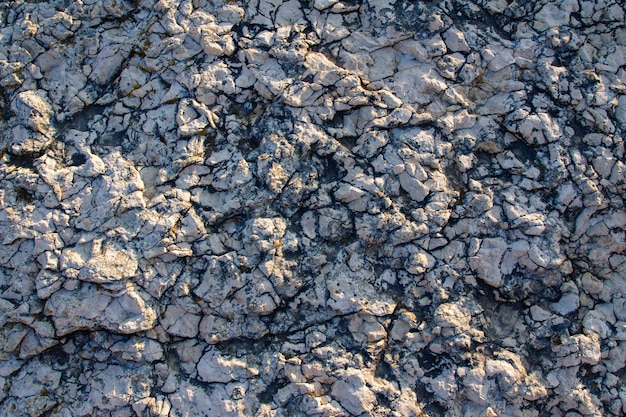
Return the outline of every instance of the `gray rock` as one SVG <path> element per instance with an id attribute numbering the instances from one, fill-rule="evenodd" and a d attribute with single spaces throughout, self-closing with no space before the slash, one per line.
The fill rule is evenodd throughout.
<path id="1" fill-rule="evenodd" d="M 501 274 L 500 263 L 502 257 L 507 248 L 507 244 L 505 240 L 501 238 L 488 238 L 481 241 L 480 248 L 476 254 L 476 256 L 470 257 L 470 264 L 480 278 L 493 287 L 498 288 L 503 284 L 502 273 Z"/>
<path id="2" fill-rule="evenodd" d="M 89 284 L 83 284 L 79 289 L 71 290 L 61 289 L 53 294 L 48 300 L 44 311 L 46 315 L 51 316 L 58 336 L 66 335 L 77 330 L 97 329 L 101 327 L 120 333 L 130 334 L 151 329 L 154 325 L 156 318 L 156 311 L 147 302 L 150 298 L 131 284 L 125 289 L 110 295 L 100 292 L 96 286 Z"/>
<path id="3" fill-rule="evenodd" d="M 620 385 L 625 353 L 626 281 L 624 128 L 624 6 L 614 1 L 504 2 L 313 1 L 100 0 L 56 2 L 8 2 L 0 13 L 0 242 L 0 415 L 53 415 L 416 416 L 445 409 L 449 415 L 622 415 L 626 400 Z"/>
<path id="4" fill-rule="evenodd" d="M 339 380 L 332 385 L 331 396 L 337 400 L 345 410 L 354 415 L 359 415 L 363 413 L 369 412 L 374 408 L 376 401 L 374 393 L 368 388 L 362 375 L 359 371 L 352 369 L 347 369 Z"/>
<path id="5" fill-rule="evenodd" d="M 44 135 L 49 136 L 49 132 L 53 110 L 50 104 L 45 91 L 40 90 L 22 92 L 17 95 L 11 106 L 11 110 L 15 113 L 16 117 L 29 128 Z"/>
<path id="6" fill-rule="evenodd" d="M 236 359 L 227 359 L 222 356 L 219 351 L 210 348 L 201 358 L 197 366 L 197 371 L 201 380 L 205 382 L 217 382 L 224 383 L 246 379 L 258 375 L 259 371 L 247 365 L 246 362 Z"/>
<path id="7" fill-rule="evenodd" d="M 88 260 L 80 270 L 77 278 L 83 281 L 99 284 L 105 284 L 116 281 L 129 279 L 134 277 L 137 271 L 138 266 L 136 258 L 133 254 L 123 250 L 119 250 L 105 243 L 104 248 L 101 249 L 102 253 L 92 257 Z"/>

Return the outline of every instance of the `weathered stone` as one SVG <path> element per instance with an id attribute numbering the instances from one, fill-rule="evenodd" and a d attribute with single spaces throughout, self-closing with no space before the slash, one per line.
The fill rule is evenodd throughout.
<path id="1" fill-rule="evenodd" d="M 501 238 L 485 238 L 480 244 L 480 248 L 475 256 L 470 258 L 470 264 L 480 278 L 490 285 L 496 288 L 502 287 L 503 281 L 500 266 L 500 262 L 504 253 L 507 249 L 507 245 L 505 240 Z"/>
<path id="2" fill-rule="evenodd" d="M 44 313 L 51 317 L 55 325 L 57 336 L 62 336 L 78 330 L 94 330 L 102 327 L 109 330 L 126 334 L 134 333 L 151 329 L 154 325 L 156 318 L 156 311 L 146 303 L 149 297 L 129 283 L 127 288 L 112 296 L 99 292 L 96 286 L 89 284 L 83 284 L 79 289 L 73 290 L 61 289 L 53 294 L 46 303 Z"/>
<path id="3" fill-rule="evenodd" d="M 332 385 L 331 396 L 337 400 L 349 413 L 356 415 L 371 411 L 376 403 L 376 399 L 374 393 L 368 388 L 364 379 L 361 373 L 354 369 L 348 369 L 343 374 L 339 380 Z"/>
<path id="4" fill-rule="evenodd" d="M 97 255 L 88 260 L 81 269 L 78 278 L 81 280 L 98 284 L 105 284 L 134 277 L 138 267 L 137 261 L 135 256 L 127 251 L 123 250 L 119 250 L 106 244 L 102 250 L 102 254 Z"/>
<path id="5" fill-rule="evenodd" d="M 626 214 L 622 205 L 626 179 L 624 160 L 626 37 L 623 6 L 617 1 L 482 2 L 334 1 L 91 0 L 78 2 L 6 2 L 0 13 L 0 296 L 0 415 L 129 416 L 133 415 L 300 416 L 417 416 L 445 408 L 449 415 L 623 415 L 626 397 L 620 383 L 625 357 Z"/>
<path id="6" fill-rule="evenodd" d="M 35 131 L 49 136 L 49 131 L 53 110 L 50 104 L 45 91 L 41 90 L 34 91 L 25 91 L 18 94 L 12 104 L 11 108 L 19 120 L 27 126 Z"/>
<path id="7" fill-rule="evenodd" d="M 216 382 L 225 383 L 249 378 L 258 375 L 259 371 L 254 368 L 249 366 L 243 361 L 236 359 L 227 359 L 223 357 L 219 351 L 211 348 L 203 355 L 197 366 L 198 375 L 203 382 Z"/>

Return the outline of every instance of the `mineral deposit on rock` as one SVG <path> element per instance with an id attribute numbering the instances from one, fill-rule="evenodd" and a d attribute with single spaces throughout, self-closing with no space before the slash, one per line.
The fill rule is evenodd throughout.
<path id="1" fill-rule="evenodd" d="M 0 416 L 194 416 L 245 417 L 338 416 L 384 417 L 453 416 L 623 416 L 626 412 L 626 41 L 625 7 L 622 0 L 446 1 L 372 0 L 38 0 L 0 1 Z"/>

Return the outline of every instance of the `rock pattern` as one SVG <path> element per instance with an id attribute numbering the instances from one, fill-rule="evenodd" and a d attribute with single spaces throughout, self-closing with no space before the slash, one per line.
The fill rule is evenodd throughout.
<path id="1" fill-rule="evenodd" d="M 0 414 L 40 416 L 522 416 L 618 416 L 626 413 L 626 232 L 624 136 L 626 129 L 626 30 L 623 3 L 615 0 L 459 1 L 94 0 L 34 2 L 15 0 L 0 8 Z"/>

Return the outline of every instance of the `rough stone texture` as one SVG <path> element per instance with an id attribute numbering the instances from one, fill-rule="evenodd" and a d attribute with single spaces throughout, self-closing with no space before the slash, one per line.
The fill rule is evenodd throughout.
<path id="1" fill-rule="evenodd" d="M 141 0 L 15 1 L 0 6 L 0 416 L 373 416 L 620 416 L 626 414 L 626 166 L 623 141 L 626 130 L 626 27 L 623 1 L 502 1 L 314 0 Z"/>

